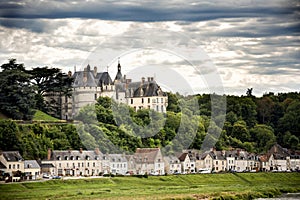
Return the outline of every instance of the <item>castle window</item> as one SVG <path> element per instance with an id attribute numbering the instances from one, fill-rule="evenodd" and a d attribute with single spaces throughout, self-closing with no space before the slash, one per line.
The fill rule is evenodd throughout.
<path id="1" fill-rule="evenodd" d="M 163 98 L 161 98 L 161 103 L 163 103 Z"/>
<path id="2" fill-rule="evenodd" d="M 150 103 L 150 98 L 148 98 L 148 103 Z"/>
<path id="3" fill-rule="evenodd" d="M 163 113 L 164 109 L 164 106 L 162 104 L 161 106 L 161 110 Z"/>
<path id="4" fill-rule="evenodd" d="M 156 107 L 156 111 L 159 111 L 159 106 L 157 105 Z"/>
<path id="5" fill-rule="evenodd" d="M 95 94 L 95 100 L 97 100 L 97 94 Z"/>
<path id="6" fill-rule="evenodd" d="M 133 99 L 131 99 L 131 104 L 133 104 Z"/>
<path id="7" fill-rule="evenodd" d="M 144 99 L 143 98 L 141 99 L 142 103 L 144 103 Z"/>

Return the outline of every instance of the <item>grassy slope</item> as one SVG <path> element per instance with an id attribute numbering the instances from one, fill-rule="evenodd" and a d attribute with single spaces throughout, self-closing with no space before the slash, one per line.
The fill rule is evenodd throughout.
<path id="1" fill-rule="evenodd" d="M 37 120 L 38 122 L 38 120 L 47 121 L 59 121 L 59 119 L 53 117 L 41 111 L 37 110 L 36 111 L 34 115 L 33 120 Z"/>
<path id="2" fill-rule="evenodd" d="M 97 179 L 63 180 L 53 180 L 44 182 L 8 184 L 0 184 L 0 190 L 1 194 L 0 199 L 134 199 L 160 199 L 177 198 L 181 199 L 213 197 L 222 195 L 251 194 L 256 195 L 268 192 L 275 193 L 287 191 L 300 192 L 300 173 L 250 173 L 246 174 L 205 174 L 191 175 L 171 176 L 151 177 L 147 178 L 127 177 L 101 178 Z"/>

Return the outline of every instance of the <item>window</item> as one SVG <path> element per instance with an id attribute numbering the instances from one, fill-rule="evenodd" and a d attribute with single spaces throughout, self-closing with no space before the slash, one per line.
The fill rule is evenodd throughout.
<path id="1" fill-rule="evenodd" d="M 164 109 L 164 106 L 162 104 L 161 106 L 161 110 L 163 113 Z"/>
<path id="2" fill-rule="evenodd" d="M 9 164 L 9 169 L 11 169 L 11 164 Z"/>
<path id="3" fill-rule="evenodd" d="M 59 167 L 61 167 L 61 163 L 59 163 Z"/>
<path id="4" fill-rule="evenodd" d="M 82 167 L 84 167 L 84 163 L 82 161 Z"/>
<path id="5" fill-rule="evenodd" d="M 78 163 L 78 167 L 80 167 L 80 163 Z"/>
<path id="6" fill-rule="evenodd" d="M 163 103 L 163 98 L 161 98 L 161 103 Z"/>
<path id="7" fill-rule="evenodd" d="M 133 99 L 131 99 L 131 104 L 133 104 Z"/>
<path id="8" fill-rule="evenodd" d="M 87 166 L 88 168 L 90 163 L 88 161 Z"/>
<path id="9" fill-rule="evenodd" d="M 218 161 L 216 161 L 216 165 L 218 165 Z"/>
<path id="10" fill-rule="evenodd" d="M 21 168 L 20 167 L 18 163 L 17 165 L 17 169 Z"/>
<path id="11" fill-rule="evenodd" d="M 144 103 L 144 99 L 142 97 L 141 102 Z"/>
<path id="12" fill-rule="evenodd" d="M 95 94 L 95 100 L 97 100 L 97 94 Z"/>
<path id="13" fill-rule="evenodd" d="M 13 169 L 15 169 L 15 164 L 13 164 Z"/>
<path id="14" fill-rule="evenodd" d="M 95 162 L 93 162 L 93 167 L 95 167 Z"/>
<path id="15" fill-rule="evenodd" d="M 156 111 L 159 111 L 159 106 L 157 105 L 156 107 Z"/>
<path id="16" fill-rule="evenodd" d="M 67 163 L 67 167 L 69 167 L 69 163 Z"/>
<path id="17" fill-rule="evenodd" d="M 216 167 L 216 170 L 218 170 L 218 167 Z"/>
<path id="18" fill-rule="evenodd" d="M 148 98 L 148 103 L 150 103 L 150 98 Z"/>

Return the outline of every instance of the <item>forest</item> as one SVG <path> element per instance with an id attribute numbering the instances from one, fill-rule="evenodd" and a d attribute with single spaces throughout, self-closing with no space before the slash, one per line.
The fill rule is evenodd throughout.
<path id="1" fill-rule="evenodd" d="M 300 93 L 296 92 L 284 93 L 266 93 L 261 97 L 256 97 L 252 94 L 253 88 L 245 88 L 245 95 L 239 96 L 230 95 L 202 94 L 183 96 L 179 94 L 168 93 L 168 106 L 165 114 L 146 109 L 135 111 L 129 106 L 117 103 L 107 97 L 99 97 L 96 104 L 82 108 L 74 121 L 67 123 L 44 123 L 40 122 L 30 123 L 22 123 L 18 120 L 30 122 L 33 118 L 35 111 L 39 110 L 58 118 L 59 108 L 59 101 L 52 104 L 44 100 L 47 94 L 54 93 L 61 95 L 71 95 L 70 86 L 73 80 L 58 69 L 50 69 L 46 67 L 28 70 L 21 64 L 17 64 L 14 59 L 1 66 L 0 79 L 0 112 L 8 118 L 0 120 L 0 150 L 19 150 L 25 159 L 45 159 L 48 148 L 59 150 L 77 149 L 81 148 L 90 149 L 97 147 L 104 153 L 123 152 L 121 151 L 134 152 L 136 148 L 149 147 L 160 147 L 169 152 L 175 152 L 185 148 L 189 148 L 205 150 L 212 145 L 218 150 L 237 148 L 241 148 L 250 152 L 261 153 L 266 152 L 272 145 L 276 143 L 293 150 L 300 150 Z"/>

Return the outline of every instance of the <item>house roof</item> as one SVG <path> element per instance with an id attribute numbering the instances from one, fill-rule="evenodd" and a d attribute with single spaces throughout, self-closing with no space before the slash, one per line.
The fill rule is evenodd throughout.
<path id="1" fill-rule="evenodd" d="M 182 153 L 178 158 L 182 163 L 186 158 L 188 155 L 188 153 Z"/>
<path id="2" fill-rule="evenodd" d="M 148 82 L 148 81 L 143 83 L 139 81 L 140 85 L 134 92 L 133 95 L 135 97 L 145 96 L 143 97 L 158 96 L 165 96 L 165 95 L 164 91 L 163 93 L 160 87 L 156 82 L 157 81 L 152 81 Z"/>
<path id="3" fill-rule="evenodd" d="M 41 166 L 41 168 L 52 168 L 55 166 L 51 163 L 42 163 Z"/>
<path id="4" fill-rule="evenodd" d="M 36 160 L 25 160 L 24 163 L 24 167 L 25 169 L 32 168 L 40 168 L 40 166 Z"/>
<path id="5" fill-rule="evenodd" d="M 180 163 L 180 161 L 176 156 L 170 155 L 169 156 L 165 156 L 163 157 L 165 162 L 168 163 L 172 164 L 175 163 Z"/>
<path id="6" fill-rule="evenodd" d="M 109 154 L 108 157 L 109 157 L 109 161 L 112 162 L 127 162 L 127 160 L 125 156 L 126 155 L 120 154 Z"/>
<path id="7" fill-rule="evenodd" d="M 56 151 L 52 151 L 51 154 L 50 160 L 58 160 L 59 158 L 62 160 L 78 160 L 76 159 L 83 160 L 88 160 L 86 159 L 94 160 L 98 160 L 102 159 L 103 154 L 98 150 L 93 151 L 91 150 L 87 151 L 69 150 L 60 151 L 54 150 Z"/>
<path id="8" fill-rule="evenodd" d="M 154 163 L 157 156 L 160 152 L 160 149 L 158 148 L 137 148 L 135 154 L 134 153 L 134 158 L 137 164 L 138 163 Z"/>
<path id="9" fill-rule="evenodd" d="M 4 157 L 6 160 L 6 161 L 11 162 L 22 161 L 24 160 L 18 151 L 3 151 L 2 153 Z"/>
<path id="10" fill-rule="evenodd" d="M 0 160 L 0 169 L 6 169 L 6 167 Z"/>

